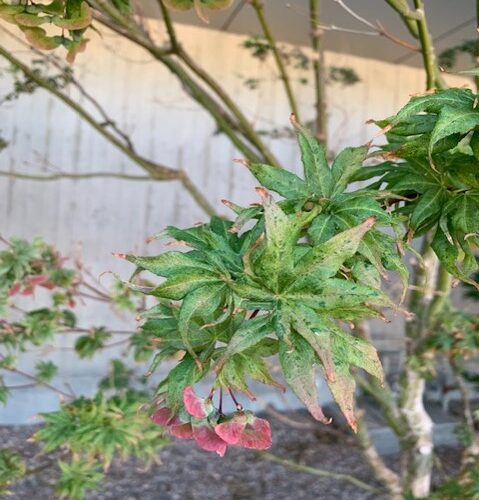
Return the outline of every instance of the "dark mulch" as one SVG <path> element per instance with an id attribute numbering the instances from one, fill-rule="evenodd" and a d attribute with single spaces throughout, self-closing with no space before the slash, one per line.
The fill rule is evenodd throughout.
<path id="1" fill-rule="evenodd" d="M 89 495 L 88 499 L 155 500 L 214 500 L 259 499 L 263 500 L 318 499 L 350 500 L 387 498 L 377 493 L 368 492 L 355 485 L 345 481 L 293 471 L 281 465 L 260 458 L 253 452 L 237 449 L 229 449 L 225 458 L 198 450 L 192 442 L 177 441 L 160 452 L 162 463 L 145 472 L 138 461 L 114 462 L 100 490 Z M 270 416 L 275 443 L 271 452 L 278 456 L 297 462 L 337 473 L 350 474 L 372 486 L 379 487 L 355 444 L 354 437 L 340 429 L 323 426 L 319 424 L 306 428 L 295 428 Z M 56 474 L 55 467 L 51 467 L 36 475 L 29 476 L 14 487 L 11 499 L 51 500 L 57 498 L 52 488 Z M 38 445 L 26 441 L 35 429 L 30 426 L 16 427 L 0 427 L 0 442 L 2 447 L 14 447 L 26 457 L 30 468 L 36 467 L 45 462 L 45 458 L 37 455 Z M 459 451 L 452 448 L 442 448 L 438 454 L 445 469 L 436 475 L 453 472 L 458 463 Z M 312 423 L 304 413 L 289 414 L 295 421 Z M 393 455 L 386 459 L 395 469 L 398 461 Z"/>

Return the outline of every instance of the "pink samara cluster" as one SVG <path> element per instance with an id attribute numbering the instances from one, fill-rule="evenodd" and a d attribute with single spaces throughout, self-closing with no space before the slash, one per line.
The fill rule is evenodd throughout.
<path id="1" fill-rule="evenodd" d="M 228 446 L 233 446 L 261 450 L 268 449 L 272 443 L 271 429 L 268 421 L 241 409 L 230 415 L 226 415 L 214 407 L 212 400 L 198 397 L 190 385 L 183 392 L 184 411 L 173 414 L 169 408 L 163 407 L 154 412 L 151 417 L 152 421 L 166 428 L 170 435 L 182 439 L 190 439 L 195 440 L 197 445 L 204 450 L 215 452 L 220 456 L 224 456 Z"/>

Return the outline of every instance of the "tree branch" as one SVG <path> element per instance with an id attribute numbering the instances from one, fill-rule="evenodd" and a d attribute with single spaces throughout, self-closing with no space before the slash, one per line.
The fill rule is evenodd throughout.
<path id="1" fill-rule="evenodd" d="M 429 323 L 429 329 L 435 329 L 437 321 L 437 317 L 442 311 L 448 299 L 452 285 L 452 277 L 448 272 L 444 266 L 440 264 L 438 269 L 437 278 L 434 291 L 434 296 L 431 302 L 428 313 Z"/>
<path id="2" fill-rule="evenodd" d="M 393 393 L 389 386 L 385 383 L 382 387 L 373 376 L 367 381 L 363 376 L 357 375 L 355 379 L 362 390 L 375 400 L 379 405 L 383 416 L 387 423 L 398 437 L 400 439 L 404 438 L 407 432 L 404 426 L 398 407 L 394 398 Z"/>
<path id="3" fill-rule="evenodd" d="M 414 284 L 417 289 L 413 289 L 409 297 L 408 310 L 414 314 L 413 318 L 406 322 L 406 352 L 408 360 L 404 365 L 400 377 L 400 392 L 398 404 L 407 429 L 407 434 L 401 443 L 401 462 L 405 494 L 411 494 L 415 497 L 424 498 L 428 496 L 430 491 L 434 446 L 432 437 L 433 423 L 424 406 L 425 375 L 421 365 L 421 359 L 417 346 L 422 343 L 430 331 L 430 317 L 431 305 L 435 299 L 444 300 L 442 296 L 435 294 L 437 283 L 442 282 L 438 277 L 438 260 L 430 245 L 431 234 L 426 234 L 422 243 L 421 254 L 423 258 L 423 266 L 417 266 L 413 269 L 414 277 Z M 409 361 L 415 359 L 414 363 Z"/>
<path id="4" fill-rule="evenodd" d="M 91 115 L 76 102 L 60 90 L 52 85 L 14 56 L 11 52 L 0 46 L 0 55 L 8 61 L 15 67 L 19 69 L 30 79 L 36 83 L 39 87 L 43 88 L 53 94 L 79 115 L 83 119 L 88 123 L 98 132 L 127 156 L 149 173 L 154 178 L 158 180 L 172 180 L 178 178 L 178 172 L 175 170 L 163 165 L 155 164 L 144 158 L 138 155 L 119 140 L 97 122 L 92 115 Z"/>
<path id="5" fill-rule="evenodd" d="M 414 4 L 418 12 L 421 12 L 421 19 L 417 21 L 418 29 L 418 38 L 421 44 L 423 62 L 427 77 L 426 86 L 428 90 L 436 88 L 438 89 L 442 89 L 446 87 L 445 82 L 444 82 L 437 62 L 431 35 L 429 31 L 425 13 L 423 0 L 414 0 Z"/>
<path id="6" fill-rule="evenodd" d="M 358 373 L 355 373 L 355 380 L 362 389 L 379 404 L 383 416 L 387 423 L 395 433 L 399 439 L 403 439 L 407 432 L 398 406 L 391 388 L 386 380 L 381 383 L 375 376 L 369 376 L 366 378 Z M 369 324 L 365 321 L 355 323 L 355 329 L 358 335 L 366 341 L 371 343 Z"/>
<path id="7" fill-rule="evenodd" d="M 427 76 L 426 84 L 427 90 L 432 89 L 441 89 L 446 88 L 440 69 L 437 63 L 432 37 L 429 31 L 424 6 L 423 0 L 414 0 L 415 11 L 411 11 L 407 0 L 386 0 L 387 3 L 398 13 L 408 29 L 413 36 L 420 41 L 422 55 L 424 68 Z"/>
<path id="8" fill-rule="evenodd" d="M 383 483 L 390 493 L 391 500 L 400 500 L 404 498 L 402 492 L 401 482 L 399 476 L 390 469 L 381 458 L 372 441 L 364 416 L 364 412 L 360 411 L 358 417 L 358 421 L 357 438 L 363 454 L 374 473 L 376 478 Z"/>
<path id="9" fill-rule="evenodd" d="M 0 28 L 14 40 L 33 52 L 43 59 L 49 62 L 63 74 L 68 83 L 75 86 L 83 97 L 90 102 L 103 118 L 102 126 L 109 127 L 123 140 L 130 150 L 134 151 L 134 147 L 129 136 L 118 127 L 113 119 L 108 114 L 101 104 L 86 90 L 74 76 L 72 72 L 66 73 L 66 66 L 60 63 L 57 57 L 48 54 L 26 43 L 25 40 L 19 37 L 4 27 Z"/>
<path id="10" fill-rule="evenodd" d="M 185 91 L 202 107 L 207 110 L 215 121 L 220 131 L 224 133 L 241 153 L 250 160 L 256 162 L 261 162 L 261 157 L 249 145 L 242 141 L 238 132 L 242 129 L 233 119 L 229 112 L 220 105 L 205 89 L 200 86 L 178 62 L 171 57 L 172 52 L 171 49 L 166 51 L 156 45 L 148 38 L 138 31 L 138 27 L 134 29 L 123 23 L 119 26 L 115 21 L 105 16 L 105 13 L 101 10 L 105 8 L 104 0 L 93 0 L 93 5 L 99 10 L 101 14 L 94 17 L 110 29 L 145 49 L 157 60 L 165 65 L 181 82 Z"/>
<path id="11" fill-rule="evenodd" d="M 414 38 L 418 38 L 419 35 L 417 23 L 416 21 L 420 20 L 421 15 L 417 12 L 411 10 L 407 1 L 408 0 L 385 0 L 401 17 L 406 26 L 410 33 Z"/>
<path id="12" fill-rule="evenodd" d="M 310 0 L 310 31 L 311 45 L 314 52 L 313 69 L 314 75 L 316 108 L 315 131 L 317 137 L 327 151 L 327 114 L 325 88 L 325 73 L 324 52 L 322 42 L 322 32 L 316 28 L 320 24 L 319 13 L 319 0 Z"/>
<path id="13" fill-rule="evenodd" d="M 188 68 L 208 86 L 219 98 L 235 118 L 238 122 L 238 127 L 245 138 L 253 144 L 261 154 L 266 162 L 272 165 L 278 165 L 278 161 L 266 146 L 252 126 L 247 118 L 221 85 L 208 73 L 204 70 L 192 59 L 179 42 L 169 11 L 164 5 L 162 0 L 158 1 L 165 23 L 170 40 L 172 52 L 178 56 Z"/>
<path id="14" fill-rule="evenodd" d="M 182 184 L 188 191 L 192 197 L 203 210 L 210 216 L 215 215 L 216 212 L 192 181 L 186 172 L 180 169 L 179 174 L 179 179 Z"/>
<path id="15" fill-rule="evenodd" d="M 473 464 L 478 460 L 479 454 L 479 436 L 476 431 L 474 414 L 470 398 L 469 390 L 461 372 L 460 368 L 452 356 L 449 361 L 455 380 L 460 392 L 463 406 L 464 421 L 469 433 L 471 437 L 471 441 L 469 445 L 465 447 L 462 454 L 461 467 L 463 469 Z"/>
<path id="16" fill-rule="evenodd" d="M 479 35 L 476 40 L 475 49 L 475 63 L 476 67 L 479 67 Z M 479 34 L 479 0 L 476 0 L 475 10 L 476 12 L 476 30 Z M 479 92 L 479 75 L 474 77 L 474 79 L 476 87 L 476 92 Z"/>
<path id="17" fill-rule="evenodd" d="M 139 155 L 120 140 L 99 123 L 96 120 L 92 115 L 62 91 L 43 78 L 14 56 L 11 52 L 0 46 L 0 55 L 8 61 L 15 67 L 21 70 L 28 78 L 36 83 L 39 87 L 43 88 L 55 96 L 74 111 L 106 139 L 134 162 L 150 174 L 152 180 L 163 181 L 180 179 L 185 175 L 176 170 L 171 168 L 151 161 Z M 214 209 L 195 186 L 193 198 L 197 201 L 201 198 L 201 206 L 204 210 L 208 206 L 207 214 L 214 213 Z M 183 184 L 188 191 L 193 189 L 191 181 L 188 185 Z"/>
<path id="18" fill-rule="evenodd" d="M 278 48 L 264 12 L 264 6 L 261 0 L 251 0 L 251 4 L 256 13 L 265 37 L 269 44 L 271 49 L 282 81 L 284 86 L 287 97 L 292 113 L 294 113 L 298 121 L 300 121 L 299 111 L 284 62 L 283 58 Z"/>

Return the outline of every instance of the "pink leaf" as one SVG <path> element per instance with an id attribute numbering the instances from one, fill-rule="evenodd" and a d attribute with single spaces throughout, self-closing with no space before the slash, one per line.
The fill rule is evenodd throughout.
<path id="1" fill-rule="evenodd" d="M 8 294 L 9 296 L 13 296 L 17 294 L 20 291 L 21 287 L 21 283 L 16 283 L 9 289 Z"/>
<path id="2" fill-rule="evenodd" d="M 183 400 L 186 411 L 192 416 L 198 418 L 204 418 L 208 415 L 205 409 L 205 404 L 203 399 L 198 397 L 191 386 L 189 386 L 184 389 L 183 396 Z"/>
<path id="3" fill-rule="evenodd" d="M 268 421 L 264 419 L 254 417 L 252 422 L 245 428 L 237 444 L 237 446 L 245 448 L 259 449 L 261 450 L 270 448 L 272 444 L 272 438 L 271 429 Z"/>
<path id="4" fill-rule="evenodd" d="M 226 451 L 227 447 L 227 443 L 222 439 L 218 436 L 212 428 L 208 426 L 203 425 L 201 426 L 193 426 L 193 436 L 198 446 L 203 449 L 208 451 L 212 451 L 216 452 L 219 456 L 223 457 Z"/>
<path id="5" fill-rule="evenodd" d="M 151 416 L 151 420 L 155 423 L 162 426 L 167 426 L 171 420 L 172 420 L 173 416 L 168 408 L 162 408 L 158 410 Z"/>
<path id="6" fill-rule="evenodd" d="M 245 429 L 246 425 L 246 416 L 243 414 L 237 414 L 231 419 L 224 422 L 220 423 L 215 426 L 215 430 L 216 434 L 222 438 L 226 442 L 233 445 L 238 443 L 242 434 Z"/>
<path id="7" fill-rule="evenodd" d="M 29 285 L 33 287 L 36 286 L 41 285 L 47 282 L 49 278 L 48 277 L 47 275 L 35 275 L 37 276 L 32 276 L 28 278 Z"/>
<path id="8" fill-rule="evenodd" d="M 193 439 L 193 432 L 192 427 L 190 423 L 180 423 L 182 424 L 175 425 L 171 425 L 169 428 L 169 432 L 171 435 L 180 439 Z"/>
<path id="9" fill-rule="evenodd" d="M 24 288 L 22 292 L 22 295 L 27 296 L 32 296 L 34 293 L 34 287 L 30 286 L 28 286 Z"/>

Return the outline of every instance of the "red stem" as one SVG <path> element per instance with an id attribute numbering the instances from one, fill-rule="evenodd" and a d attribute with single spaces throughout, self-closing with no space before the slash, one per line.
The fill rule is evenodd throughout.
<path id="1" fill-rule="evenodd" d="M 228 389 L 229 393 L 235 405 L 237 410 L 239 411 L 243 410 L 243 406 L 238 402 L 233 392 L 229 387 Z"/>

